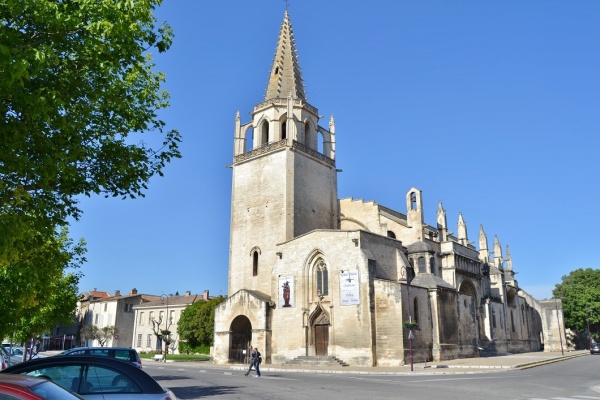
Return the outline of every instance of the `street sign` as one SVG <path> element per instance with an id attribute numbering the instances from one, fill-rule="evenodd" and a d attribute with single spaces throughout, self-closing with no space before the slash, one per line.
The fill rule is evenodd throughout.
<path id="1" fill-rule="evenodd" d="M 408 339 L 414 339 L 414 334 L 412 330 L 410 330 L 408 335 Z"/>

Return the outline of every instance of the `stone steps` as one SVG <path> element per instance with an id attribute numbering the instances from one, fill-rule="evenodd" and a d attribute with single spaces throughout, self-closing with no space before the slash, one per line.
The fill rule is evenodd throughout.
<path id="1" fill-rule="evenodd" d="M 292 360 L 287 361 L 282 365 L 293 365 L 316 366 L 341 366 L 345 367 L 350 365 L 335 357 L 329 356 L 299 356 Z"/>

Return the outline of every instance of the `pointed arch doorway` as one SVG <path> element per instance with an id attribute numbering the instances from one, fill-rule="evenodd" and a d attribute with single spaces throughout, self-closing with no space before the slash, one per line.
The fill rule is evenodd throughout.
<path id="1" fill-rule="evenodd" d="M 252 335 L 252 326 L 250 320 L 244 315 L 238 315 L 232 322 L 230 328 L 229 359 L 229 363 L 246 363 L 247 354 L 246 353 L 251 343 Z"/>
<path id="2" fill-rule="evenodd" d="M 318 307 L 313 313 L 311 320 L 311 325 L 313 337 L 314 353 L 317 356 L 328 356 L 329 336 L 330 320 L 329 316 L 322 308 Z"/>

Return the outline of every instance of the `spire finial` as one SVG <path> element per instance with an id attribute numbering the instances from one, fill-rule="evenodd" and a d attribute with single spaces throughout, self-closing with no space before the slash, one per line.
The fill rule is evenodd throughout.
<path id="1" fill-rule="evenodd" d="M 289 0 L 284 0 L 286 4 L 286 12 L 288 11 L 289 7 Z"/>

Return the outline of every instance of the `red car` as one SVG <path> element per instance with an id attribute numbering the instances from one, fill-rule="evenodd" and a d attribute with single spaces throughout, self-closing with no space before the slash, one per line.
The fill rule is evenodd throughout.
<path id="1" fill-rule="evenodd" d="M 59 399 L 64 400 L 79 400 L 83 398 L 43 378 L 24 375 L 0 374 L 0 398 L 31 400 Z"/>

